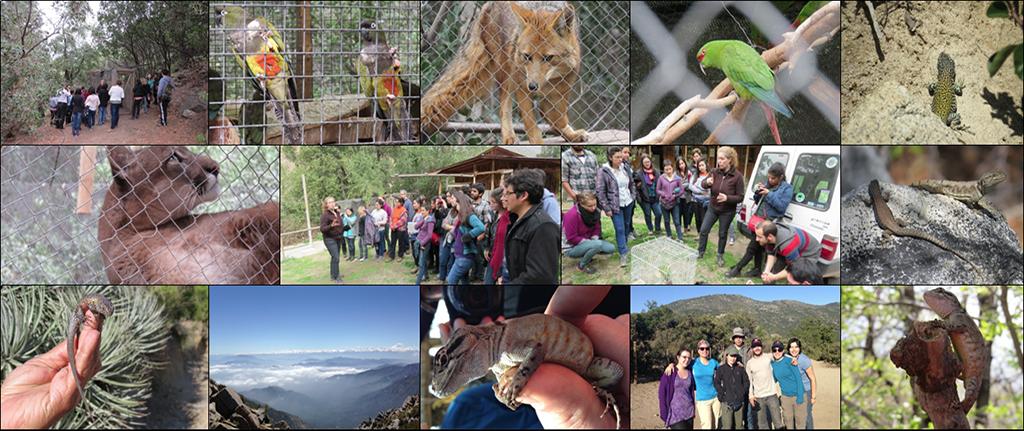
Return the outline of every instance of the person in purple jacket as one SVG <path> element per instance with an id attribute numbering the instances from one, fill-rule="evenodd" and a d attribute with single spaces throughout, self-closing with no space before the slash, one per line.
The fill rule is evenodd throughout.
<path id="1" fill-rule="evenodd" d="M 432 237 L 435 221 L 431 208 L 424 197 L 418 200 L 419 213 L 420 217 L 415 226 L 417 230 L 416 241 L 416 246 L 420 248 L 418 255 L 419 259 L 419 268 L 416 283 L 418 286 L 427 275 L 427 264 L 429 260 L 430 253 L 430 249 L 432 245 Z"/>
<path id="2" fill-rule="evenodd" d="M 696 386 L 690 369 L 692 356 L 690 350 L 683 348 L 678 351 L 676 356 L 677 362 L 674 366 L 669 366 L 661 377 L 658 390 L 659 395 L 660 416 L 665 423 L 666 427 L 673 429 L 692 429 L 695 415 L 695 396 Z"/>
<path id="3" fill-rule="evenodd" d="M 672 233 L 671 222 L 674 222 L 677 230 L 677 236 L 679 241 L 683 241 L 683 228 L 681 222 L 682 199 L 686 188 L 682 178 L 675 174 L 673 164 L 671 160 L 665 160 L 663 166 L 663 174 L 658 178 L 656 191 L 663 213 L 665 213 L 665 224 L 667 237 L 671 239 Z"/>
<path id="4" fill-rule="evenodd" d="M 564 254 L 571 258 L 581 258 L 576 266 L 577 270 L 591 275 L 597 271 L 589 264 L 597 254 L 613 254 L 616 250 L 615 245 L 601 238 L 601 226 L 600 222 L 601 214 L 597 207 L 597 196 L 592 192 L 579 192 L 576 198 L 576 204 L 563 215 L 563 241 L 562 246 Z"/>

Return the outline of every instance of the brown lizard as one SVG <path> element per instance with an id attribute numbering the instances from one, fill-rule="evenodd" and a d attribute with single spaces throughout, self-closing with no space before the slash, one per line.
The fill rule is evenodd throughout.
<path id="1" fill-rule="evenodd" d="M 530 377 L 543 362 L 560 364 L 572 370 L 590 382 L 597 393 L 606 403 L 605 414 L 610 406 L 615 410 L 617 428 L 621 417 L 613 396 L 605 388 L 613 387 L 624 376 L 621 365 L 609 359 L 595 356 L 592 341 L 575 326 L 555 316 L 544 314 L 532 314 L 488 325 L 466 326 L 455 330 L 448 341 L 434 356 L 429 391 L 438 398 L 448 396 L 467 383 L 484 376 L 489 368 L 499 381 L 493 386 L 496 398 L 514 411 L 519 405 L 516 399 Z"/>
<path id="2" fill-rule="evenodd" d="M 879 227 L 883 229 L 885 235 L 894 235 L 917 238 L 928 241 L 943 249 L 952 253 L 974 266 L 975 264 L 958 251 L 950 247 L 937 238 L 927 233 L 917 229 L 905 227 L 905 222 L 895 217 L 883 197 L 878 180 L 872 180 L 869 186 L 869 194 L 875 217 Z"/>
<path id="3" fill-rule="evenodd" d="M 984 196 L 995 190 L 997 186 L 1006 180 L 1006 173 L 999 171 L 993 171 L 985 174 L 975 181 L 927 180 L 913 183 L 912 187 L 923 189 L 931 193 L 944 195 L 968 205 L 978 207 L 996 220 L 1005 220 L 1004 216 Z"/>
<path id="4" fill-rule="evenodd" d="M 988 378 L 990 363 L 989 355 L 985 345 L 985 340 L 977 326 L 961 305 L 956 296 L 942 288 L 936 288 L 924 293 L 924 299 L 929 308 L 940 316 L 943 320 L 942 325 L 949 334 L 954 348 L 962 364 L 962 373 L 960 377 L 964 381 L 965 391 L 964 398 L 961 403 L 962 409 L 965 414 L 970 411 L 978 397 L 983 381 Z"/>
<path id="5" fill-rule="evenodd" d="M 100 294 L 89 294 L 83 297 L 69 318 L 67 334 L 67 341 L 68 357 L 70 368 L 80 394 L 83 400 L 85 398 L 83 389 L 76 366 L 75 357 L 75 352 L 76 338 L 79 333 L 81 325 L 86 321 L 85 310 L 92 310 L 94 318 L 101 322 L 103 318 L 110 316 L 113 312 L 113 305 L 107 298 Z"/>

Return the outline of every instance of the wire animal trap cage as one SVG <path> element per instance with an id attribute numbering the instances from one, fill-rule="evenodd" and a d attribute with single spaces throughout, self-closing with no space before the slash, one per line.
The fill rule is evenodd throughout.
<path id="1" fill-rule="evenodd" d="M 635 246 L 630 250 L 631 262 L 631 284 L 693 284 L 695 279 L 697 260 L 697 251 L 676 240 L 665 237 L 660 237 Z"/>
<path id="2" fill-rule="evenodd" d="M 200 284 L 261 282 L 267 274 L 279 273 L 279 263 L 266 255 L 279 254 L 279 221 L 276 207 L 279 195 L 278 147 L 201 146 L 197 147 L 85 147 L 3 146 L 0 160 L 2 257 L 0 267 L 4 284 Z M 121 168 L 112 168 L 111 151 L 119 153 Z M 107 195 L 116 181 L 120 196 Z M 150 269 L 161 269 L 145 278 L 141 274 Z M 242 264 L 257 266 L 242 270 Z"/>
<path id="3" fill-rule="evenodd" d="M 581 141 L 580 132 L 586 131 L 586 142 L 593 144 L 625 144 L 628 140 L 629 5 L 624 1 L 580 2 L 431 2 L 422 2 L 424 100 L 421 120 L 423 142 L 431 144 L 463 144 L 564 143 Z"/>
<path id="4" fill-rule="evenodd" d="M 397 1 L 295 2 L 210 2 L 210 143 L 285 144 L 316 144 L 419 143 L 419 48 L 420 44 L 419 7 L 418 3 Z"/>

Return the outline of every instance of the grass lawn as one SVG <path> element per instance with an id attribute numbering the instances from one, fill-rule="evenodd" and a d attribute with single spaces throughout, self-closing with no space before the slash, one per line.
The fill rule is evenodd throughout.
<path id="1" fill-rule="evenodd" d="M 730 278 L 724 277 L 728 271 L 742 256 L 748 243 L 747 239 L 737 232 L 735 244 L 726 246 L 724 257 L 726 266 L 719 268 L 716 263 L 718 236 L 718 228 L 717 223 L 711 230 L 705 255 L 697 264 L 695 280 L 695 284 L 746 284 L 748 280 L 762 285 L 760 278 L 750 278 L 746 277 Z M 630 267 L 623 268 L 619 267 L 619 255 L 617 253 L 610 255 L 597 255 L 590 264 L 597 271 L 593 274 L 587 274 L 575 268 L 579 260 L 561 255 L 561 279 L 564 284 L 630 284 Z M 638 205 L 634 211 L 633 224 L 638 238 L 628 243 L 630 248 L 636 245 L 657 238 L 650 233 L 644 220 L 643 210 Z M 602 215 L 602 238 L 615 244 L 614 228 L 610 219 Z M 698 248 L 699 235 L 696 228 L 691 224 L 690 231 L 684 233 L 684 243 L 695 250 Z M 563 213 L 569 208 L 568 204 L 563 203 Z M 752 264 L 748 264 L 743 271 L 749 270 Z M 664 235 L 664 220 L 662 220 L 662 235 Z"/>
<path id="2" fill-rule="evenodd" d="M 411 255 L 407 255 L 402 262 L 388 262 L 384 260 L 374 260 L 371 256 L 368 260 L 361 262 L 350 262 L 342 259 L 339 266 L 343 280 L 342 284 L 371 284 L 414 285 L 416 280 L 416 274 L 410 272 L 414 267 L 414 262 Z M 326 250 L 320 253 L 302 258 L 286 259 L 282 261 L 282 284 L 331 284 L 329 263 L 331 257 Z M 428 271 L 431 280 L 423 284 L 437 283 L 436 273 Z"/>

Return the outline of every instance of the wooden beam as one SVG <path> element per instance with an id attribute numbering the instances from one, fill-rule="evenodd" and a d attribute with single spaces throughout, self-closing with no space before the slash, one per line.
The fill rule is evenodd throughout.
<path id="1" fill-rule="evenodd" d="M 91 210 L 93 205 L 92 196 L 96 163 L 96 146 L 83 146 L 80 151 L 79 176 L 79 182 L 77 195 L 76 214 L 85 215 L 91 214 Z"/>
<path id="2" fill-rule="evenodd" d="M 310 10 L 310 1 L 302 1 L 298 8 L 298 27 L 302 29 L 299 32 L 299 47 L 301 52 L 299 61 L 295 63 L 299 66 L 297 82 L 299 97 L 305 99 L 313 99 L 313 53 L 314 51 L 312 33 L 310 29 L 313 27 Z"/>

